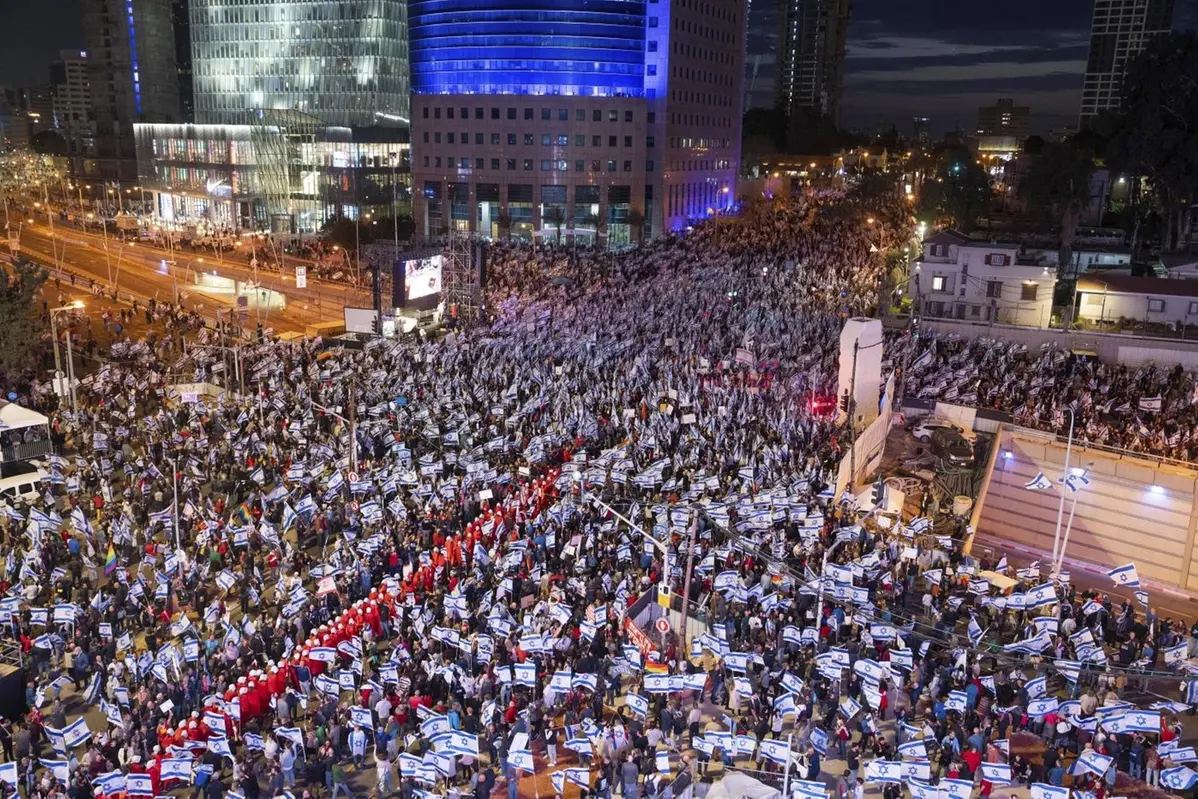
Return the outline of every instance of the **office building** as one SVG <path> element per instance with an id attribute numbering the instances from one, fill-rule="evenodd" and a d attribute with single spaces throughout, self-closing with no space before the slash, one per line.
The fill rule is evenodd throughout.
<path id="1" fill-rule="evenodd" d="M 545 0 L 533 9 L 509 2 L 414 0 L 409 5 L 412 64 L 412 181 L 417 235 L 433 237 L 450 228 L 496 237 L 569 236 L 619 243 L 683 228 L 691 221 L 734 203 L 740 155 L 746 24 L 746 0 L 609 0 L 587 5 L 574 0 Z"/>
<path id="2" fill-rule="evenodd" d="M 1090 46 L 1083 86 L 1080 120 L 1082 127 L 1086 127 L 1101 112 L 1119 110 L 1122 100 L 1122 83 L 1129 62 L 1155 37 L 1168 34 L 1172 28 L 1174 0 L 1095 0 L 1092 22 Z"/>
<path id="3" fill-rule="evenodd" d="M 181 119 L 174 38 L 170 0 L 84 0 L 84 26 L 93 116 L 96 128 L 96 174 L 89 177 L 107 182 L 115 181 L 130 186 L 136 183 L 137 169 L 132 125 L 139 122 L 177 122 Z"/>
<path id="4" fill-rule="evenodd" d="M 409 145 L 406 130 L 395 128 L 356 129 L 326 125 L 314 118 L 292 111 L 265 111 L 253 125 L 152 124 L 136 125 L 139 179 L 151 202 L 154 216 L 168 226 L 230 231 L 317 232 L 330 218 L 389 217 L 393 214 L 392 179 L 401 185 L 394 197 L 400 214 L 408 212 Z"/>
<path id="5" fill-rule="evenodd" d="M 330 126 L 407 125 L 409 92 L 405 0 L 340 0 L 334 4 L 319 0 L 189 0 L 195 120 L 204 124 L 251 124 L 260 109 L 297 111 Z"/>
<path id="6" fill-rule="evenodd" d="M 54 128 L 66 142 L 72 175 L 83 177 L 88 171 L 87 159 L 95 156 L 95 129 L 92 117 L 92 103 L 87 51 L 64 50 L 50 68 L 53 105 Z"/>
<path id="7" fill-rule="evenodd" d="M 176 69 L 181 117 L 183 122 L 193 122 L 195 118 L 192 60 L 189 8 L 189 0 L 172 0 L 171 13 L 177 63 Z"/>
<path id="8" fill-rule="evenodd" d="M 1030 109 L 1025 106 L 1016 106 L 1013 99 L 1004 98 L 992 105 L 978 107 L 978 119 L 976 133 L 977 137 L 992 137 L 996 136 L 1013 137 L 1021 144 L 1029 135 Z"/>
<path id="9" fill-rule="evenodd" d="M 919 148 L 925 148 L 931 145 L 932 141 L 931 123 L 929 118 L 923 117 L 913 117 L 913 141 Z"/>
<path id="10" fill-rule="evenodd" d="M 808 109 L 838 122 L 843 82 L 847 30 L 851 14 L 851 0 L 782 0 L 781 33 L 777 79 L 777 106 L 791 113 L 799 109 Z"/>

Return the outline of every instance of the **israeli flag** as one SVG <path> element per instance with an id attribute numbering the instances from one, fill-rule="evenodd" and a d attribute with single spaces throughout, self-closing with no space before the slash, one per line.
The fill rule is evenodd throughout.
<path id="1" fill-rule="evenodd" d="M 1065 478 L 1065 484 L 1070 491 L 1075 493 L 1080 489 L 1089 485 L 1090 481 L 1083 472 L 1083 474 L 1071 474 Z"/>
<path id="2" fill-rule="evenodd" d="M 1138 400 L 1138 408 L 1143 411 L 1158 412 L 1162 410 L 1162 397 L 1158 395 L 1155 397 L 1143 397 Z"/>
<path id="3" fill-rule="evenodd" d="M 1156 734 L 1161 733 L 1161 717 L 1159 711 L 1136 710 L 1125 715 L 1125 729 L 1129 732 L 1140 732 Z"/>
<path id="4" fill-rule="evenodd" d="M 761 756 L 779 765 L 786 765 L 789 759 L 790 753 L 787 741 L 783 740 L 772 739 L 770 740 L 764 740 L 759 743 L 759 749 Z"/>
<path id="5" fill-rule="evenodd" d="M 264 751 L 264 741 L 261 735 L 250 733 L 245 733 L 243 737 L 243 742 L 247 750 L 251 750 Z"/>
<path id="6" fill-rule="evenodd" d="M 1089 772 L 1099 777 L 1103 777 L 1106 773 L 1113 759 L 1112 757 L 1101 754 L 1093 750 L 1085 750 L 1075 763 L 1074 773 L 1080 772 Z"/>
<path id="7" fill-rule="evenodd" d="M 993 784 L 1002 785 L 1011 783 L 1011 768 L 1009 764 L 1001 763 L 981 763 L 982 779 Z"/>
<path id="8" fill-rule="evenodd" d="M 1039 472 L 1031 481 L 1025 484 L 1025 489 L 1032 490 L 1045 490 L 1052 487 L 1052 483 L 1043 472 Z"/>
<path id="9" fill-rule="evenodd" d="M 938 786 L 942 792 L 945 799 L 970 799 L 972 794 L 973 784 L 971 780 L 951 779 L 942 778 Z"/>
<path id="10" fill-rule="evenodd" d="M 351 723 L 355 726 L 367 729 L 373 729 L 373 718 L 371 708 L 357 707 L 356 706 L 351 709 Z M 422 733 L 425 727 L 422 723 Z M 448 721 L 446 721 L 446 727 L 448 728 Z M 426 737 L 431 737 L 426 734 Z"/>
<path id="11" fill-rule="evenodd" d="M 532 754 L 530 750 L 514 750 L 509 751 L 507 761 L 510 766 L 530 773 L 535 772 L 535 767 Z"/>
<path id="12" fill-rule="evenodd" d="M 226 757 L 233 758 L 233 753 L 228 738 L 224 736 L 211 736 L 207 742 L 209 751 Z"/>
<path id="13" fill-rule="evenodd" d="M 515 674 L 515 683 L 522 686 L 531 687 L 536 687 L 536 663 L 528 662 L 530 663 L 515 664 L 514 668 Z"/>
<path id="14" fill-rule="evenodd" d="M 908 758 L 925 759 L 928 757 L 925 744 L 922 739 L 914 739 L 916 740 L 907 741 L 898 745 L 897 749 L 899 754 L 903 757 Z"/>
<path id="15" fill-rule="evenodd" d="M 98 672 L 93 674 L 86 689 L 84 696 L 84 700 L 85 704 L 90 705 L 96 704 L 100 697 L 102 684 L 102 675 Z"/>
<path id="16" fill-rule="evenodd" d="M 1036 608 L 1052 604 L 1058 601 L 1054 586 L 1050 583 L 1045 583 L 1033 589 L 1026 594 L 1026 608 L 1031 609 Z"/>
<path id="17" fill-rule="evenodd" d="M 1185 766 L 1179 766 L 1174 768 L 1164 770 L 1159 774 L 1160 785 L 1178 793 L 1191 790 L 1198 782 L 1198 773 Z"/>
<path id="18" fill-rule="evenodd" d="M 792 799 L 827 799 L 829 794 L 826 785 L 822 782 L 792 779 L 790 782 L 791 786 Z"/>
<path id="19" fill-rule="evenodd" d="M 903 782 L 903 763 L 899 761 L 874 760 L 866 765 L 865 782 L 898 783 Z"/>
<path id="20" fill-rule="evenodd" d="M 1058 673 L 1065 677 L 1069 682 L 1076 683 L 1080 677 L 1081 663 L 1078 661 L 1057 659 L 1054 664 Z"/>
<path id="21" fill-rule="evenodd" d="M 1110 570 L 1107 574 L 1116 585 L 1128 587 L 1136 587 L 1140 586 L 1140 581 L 1134 563 Z"/>
<path id="22" fill-rule="evenodd" d="M 190 784 L 192 777 L 193 760 L 190 758 L 169 758 L 161 761 L 161 769 L 160 776 L 163 781 L 175 780 L 179 780 Z"/>
<path id="23" fill-rule="evenodd" d="M 1069 799 L 1070 789 L 1063 787 L 1059 787 L 1041 783 L 1032 783 L 1030 786 L 1030 799 Z"/>
<path id="24" fill-rule="evenodd" d="M 62 732 L 64 744 L 67 749 L 72 749 L 90 739 L 92 734 L 84 718 L 81 717 L 73 723 L 67 726 Z"/>
<path id="25" fill-rule="evenodd" d="M 639 715 L 643 717 L 647 716 L 649 705 L 648 699 L 637 694 L 628 694 L 625 698 L 625 703 L 628 708 Z"/>
<path id="26" fill-rule="evenodd" d="M 154 795 L 151 776 L 147 774 L 136 774 L 130 773 L 125 776 L 126 791 L 131 796 L 136 796 L 153 797 Z"/>
<path id="27" fill-rule="evenodd" d="M 668 751 L 658 751 L 655 756 L 655 763 L 657 771 L 664 774 L 669 774 L 671 769 Z"/>
<path id="28" fill-rule="evenodd" d="M 1147 591 L 1143 590 L 1139 590 L 1134 593 L 1136 600 L 1147 609 L 1149 602 L 1149 595 Z"/>

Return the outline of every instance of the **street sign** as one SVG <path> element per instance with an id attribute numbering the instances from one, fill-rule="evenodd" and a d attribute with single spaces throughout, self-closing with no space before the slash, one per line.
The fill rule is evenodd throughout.
<path id="1" fill-rule="evenodd" d="M 356 483 L 360 481 L 359 474 L 351 470 L 348 474 L 348 480 L 352 483 Z"/>
<path id="2" fill-rule="evenodd" d="M 236 303 L 239 308 L 248 308 L 248 296 L 244 295 L 237 296 L 237 303 Z"/>
<path id="3" fill-rule="evenodd" d="M 306 288 L 307 283 L 306 276 L 306 266 L 295 266 L 295 282 L 296 288 L 301 289 Z"/>
<path id="4" fill-rule="evenodd" d="M 655 622 L 655 626 L 658 631 L 664 635 L 670 631 L 670 621 L 665 617 L 661 617 Z"/>

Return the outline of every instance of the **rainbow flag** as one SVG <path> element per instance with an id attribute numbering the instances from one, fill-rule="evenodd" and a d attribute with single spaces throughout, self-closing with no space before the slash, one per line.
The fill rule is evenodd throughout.
<path id="1" fill-rule="evenodd" d="M 110 575 L 117 568 L 117 557 L 112 543 L 110 541 L 105 559 L 104 572 L 106 576 Z"/>
<path id="2" fill-rule="evenodd" d="M 252 520 L 252 508 L 246 500 L 233 512 L 232 519 L 240 526 L 247 526 Z"/>
<path id="3" fill-rule="evenodd" d="M 660 663 L 652 661 L 648 661 L 645 665 L 644 672 L 651 674 L 669 674 L 669 668 L 667 664 Z"/>

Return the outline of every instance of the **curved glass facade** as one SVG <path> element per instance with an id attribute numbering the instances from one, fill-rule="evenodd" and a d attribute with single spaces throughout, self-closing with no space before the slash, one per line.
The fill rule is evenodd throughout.
<path id="1" fill-rule="evenodd" d="M 645 0 L 527 0 L 497 3 L 480 0 L 409 0 L 408 9 L 412 90 L 422 94 L 503 94 L 613 96 L 644 97 L 644 58 L 647 21 Z"/>

